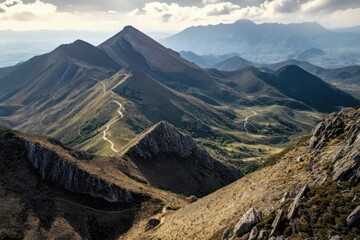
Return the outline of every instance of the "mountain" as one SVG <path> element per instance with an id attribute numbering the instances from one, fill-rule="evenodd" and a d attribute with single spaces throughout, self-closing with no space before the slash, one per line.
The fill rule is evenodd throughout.
<path id="1" fill-rule="evenodd" d="M 285 151 L 268 159 L 262 168 L 219 190 L 191 204 L 168 216 L 160 227 L 148 232 L 144 232 L 141 227 L 142 223 L 137 224 L 125 235 L 125 239 L 131 239 L 135 236 L 139 239 L 163 238 L 178 239 L 230 239 L 234 237 L 248 239 L 250 234 L 255 239 L 287 238 L 350 239 L 359 237 L 359 209 L 360 201 L 357 196 L 359 192 L 359 145 L 360 117 L 360 110 L 350 109 L 344 109 L 339 112 L 331 114 L 314 129 L 311 135 Z"/>
<path id="2" fill-rule="evenodd" d="M 221 71 L 233 71 L 241 69 L 252 65 L 254 64 L 238 56 L 235 56 L 230 58 L 216 64 L 211 67 L 217 69 Z"/>
<path id="3" fill-rule="evenodd" d="M 288 59 L 289 55 L 302 53 L 301 57 L 307 57 L 308 60 L 313 59 L 317 65 L 326 66 L 340 66 L 356 64 L 360 63 L 359 45 L 358 41 L 359 33 L 345 32 L 337 32 L 326 29 L 317 23 L 306 23 L 286 24 L 270 23 L 256 24 L 248 20 L 240 20 L 231 24 L 224 24 L 190 27 L 161 41 L 166 46 L 178 51 L 191 51 L 201 55 L 214 54 L 221 55 L 231 53 L 237 53 L 249 61 L 262 63 L 282 61 Z M 313 49 L 319 49 L 327 53 L 320 56 L 314 53 Z"/>
<path id="4" fill-rule="evenodd" d="M 214 103 L 216 100 L 220 100 L 216 91 L 220 88 L 230 93 L 231 89 L 225 89 L 217 84 L 216 77 L 210 74 L 196 65 L 182 58 L 179 53 L 165 47 L 131 26 L 127 26 L 120 32 L 113 37 L 101 44 L 99 48 L 112 57 L 115 61 L 131 70 L 137 70 L 142 71 L 152 77 L 169 87 L 181 92 L 192 92 L 197 97 L 210 103 Z"/>
<path id="5" fill-rule="evenodd" d="M 100 45 L 99 48 L 105 52 L 121 65 L 134 70 L 145 70 L 169 72 L 183 72 L 190 68 L 197 68 L 196 66 L 181 58 L 178 53 L 164 47 L 146 35 L 131 26 L 127 26 L 120 32 Z"/>
<path id="6" fill-rule="evenodd" d="M 360 66 L 355 65 L 353 66 L 349 66 L 338 68 L 327 69 L 309 63 L 305 61 L 292 60 L 288 60 L 282 62 L 271 64 L 264 65 L 265 68 L 269 68 L 273 70 L 277 70 L 288 65 L 296 65 L 300 67 L 310 73 L 317 76 L 325 81 L 334 85 L 358 99 L 360 99 Z"/>
<path id="7" fill-rule="evenodd" d="M 272 79 L 266 80 L 266 82 L 274 86 L 284 94 L 292 98 L 300 101 L 320 111 L 327 112 L 335 111 L 336 109 L 335 104 L 339 107 L 344 107 L 355 106 L 359 104 L 358 100 L 336 88 L 329 85 L 320 79 L 297 66 L 293 65 L 289 65 L 277 71 Z"/>
<path id="8" fill-rule="evenodd" d="M 1 101 L 6 101 L 15 104 L 21 104 L 34 103 L 40 101 L 42 104 L 50 99 L 43 99 L 51 93 L 61 99 L 68 97 L 70 92 L 81 91 L 81 87 L 87 88 L 95 84 L 97 80 L 100 80 L 114 74 L 121 67 L 104 53 L 95 47 L 85 42 L 78 40 L 71 44 L 60 46 L 53 51 L 47 54 L 35 57 L 24 63 L 13 67 L 13 70 L 1 78 L 1 84 L 0 97 Z"/>
<path id="9" fill-rule="evenodd" d="M 100 157 L 66 148 L 56 140 L 22 133 L 0 127 L 0 213 L 3 219 L 0 224 L 1 238 L 23 239 L 52 238 L 77 239 L 114 239 L 125 233 L 133 224 L 146 216 L 154 216 L 154 211 L 161 212 L 164 204 L 173 208 L 181 207 L 187 204 L 187 200 L 180 196 L 152 187 L 141 181 L 140 173 L 132 164 L 117 157 L 115 158 Z"/>
<path id="10" fill-rule="evenodd" d="M 164 121 L 162 121 L 141 134 L 132 141 L 125 147 L 123 157 L 131 159 L 135 164 L 139 171 L 143 173 L 146 179 L 151 185 L 188 196 L 193 195 L 201 197 L 231 183 L 244 175 L 239 170 L 225 165 L 212 158 L 207 152 L 197 146 L 190 136 L 185 135 L 181 133 L 172 125 Z"/>

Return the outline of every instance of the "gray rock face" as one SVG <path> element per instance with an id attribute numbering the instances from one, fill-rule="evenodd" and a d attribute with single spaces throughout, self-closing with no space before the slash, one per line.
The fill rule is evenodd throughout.
<path id="1" fill-rule="evenodd" d="M 350 128 L 348 131 L 345 144 L 343 145 L 336 155 L 333 160 L 334 164 L 333 177 L 334 180 L 347 181 L 357 184 L 360 182 L 360 117 Z"/>
<path id="2" fill-rule="evenodd" d="M 355 209 L 354 209 L 352 213 L 348 216 L 346 220 L 347 224 L 347 225 L 352 227 L 360 224 L 360 206 L 359 206 Z"/>
<path id="3" fill-rule="evenodd" d="M 303 198 L 308 189 L 308 185 L 305 185 L 299 192 L 298 194 L 293 201 L 289 208 L 288 212 L 287 217 L 289 220 L 294 217 L 295 214 L 298 206 L 299 206 L 300 203 L 302 198 Z"/>
<path id="4" fill-rule="evenodd" d="M 335 113 L 330 114 L 328 117 L 316 126 L 312 133 L 312 137 L 309 141 L 309 151 L 315 151 L 324 146 L 328 141 L 337 137 L 349 130 L 360 117 L 360 112 L 359 112 L 352 108 L 345 108 L 340 111 Z"/>
<path id="5" fill-rule="evenodd" d="M 334 157 L 332 161 L 334 165 L 333 172 L 333 180 L 338 181 L 349 181 L 355 184 L 360 183 L 360 111 L 350 108 L 345 108 L 338 112 L 331 114 L 314 129 L 312 136 L 309 142 L 309 150 L 315 153 L 332 140 L 343 135 L 344 143 Z"/>
<path id="6" fill-rule="evenodd" d="M 122 189 L 117 186 L 111 185 L 79 168 L 74 164 L 61 158 L 62 157 L 54 152 L 47 149 L 36 143 L 30 142 L 25 142 L 27 157 L 43 179 L 54 183 L 70 191 L 78 193 L 88 194 L 94 197 L 103 199 L 109 202 L 123 202 L 127 203 L 133 200 L 132 194 L 127 190 Z"/>
<path id="7" fill-rule="evenodd" d="M 206 151 L 201 148 L 197 147 L 195 143 L 191 137 L 182 133 L 169 123 L 162 121 L 142 134 L 139 139 L 133 142 L 126 148 L 124 156 L 132 160 L 151 185 L 188 196 L 193 195 L 200 197 L 210 193 L 238 179 L 243 175 L 240 170 L 222 163 L 214 159 Z"/>
<path id="8" fill-rule="evenodd" d="M 237 237 L 241 237 L 247 233 L 251 231 L 251 230 L 255 225 L 261 221 L 259 215 L 254 208 L 250 208 L 241 218 L 235 226 L 234 229 L 234 235 Z"/>
<path id="9" fill-rule="evenodd" d="M 170 152 L 178 155 L 184 157 L 191 155 L 193 151 L 197 148 L 194 141 L 190 136 L 181 134 L 171 125 L 165 121 L 161 121 L 151 132 L 151 134 L 148 134 L 143 138 L 126 153 L 133 155 L 137 157 L 146 158 L 150 158 L 156 156 L 160 153 L 166 153 Z"/>

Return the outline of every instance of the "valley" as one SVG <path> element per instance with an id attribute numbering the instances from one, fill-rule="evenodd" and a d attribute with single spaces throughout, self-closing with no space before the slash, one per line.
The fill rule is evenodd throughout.
<path id="1" fill-rule="evenodd" d="M 240 20 L 230 24 L 191 27 L 157 42 L 133 26 L 126 26 L 119 32 L 96 46 L 82 40 L 60 45 L 48 53 L 36 56 L 18 64 L 0 69 L 0 217 L 0 239 L 102 239 L 106 240 L 149 239 L 222 239 L 264 240 L 301 239 L 357 239 L 360 234 L 359 186 L 360 178 L 360 76 L 358 52 L 358 32 L 343 32 L 327 29 L 317 23 L 257 24 L 249 20 Z"/>

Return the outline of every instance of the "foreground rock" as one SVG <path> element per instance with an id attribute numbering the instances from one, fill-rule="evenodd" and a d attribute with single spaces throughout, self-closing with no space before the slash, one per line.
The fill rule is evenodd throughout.
<path id="1" fill-rule="evenodd" d="M 188 196 L 193 195 L 200 197 L 210 193 L 240 178 L 243 174 L 238 170 L 233 167 L 224 164 L 214 159 L 204 150 L 198 147 L 191 137 L 180 132 L 172 125 L 164 121 L 162 121 L 142 134 L 128 145 L 124 151 L 124 157 L 133 161 L 149 183 L 154 186 L 165 189 Z"/>
<path id="2" fill-rule="evenodd" d="M 250 208 L 241 218 L 235 226 L 234 229 L 234 236 L 238 237 L 242 237 L 245 234 L 250 232 L 255 225 L 261 221 L 259 215 L 254 208 Z"/>

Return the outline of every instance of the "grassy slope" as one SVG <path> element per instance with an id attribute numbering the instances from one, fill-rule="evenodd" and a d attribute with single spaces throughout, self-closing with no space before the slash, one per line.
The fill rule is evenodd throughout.
<path id="1" fill-rule="evenodd" d="M 141 230 L 143 222 L 141 222 L 129 231 L 126 236 L 128 240 L 137 235 L 142 239 L 219 239 L 226 227 L 232 227 L 249 208 L 253 207 L 262 212 L 266 218 L 263 225 L 271 224 L 274 215 L 273 210 L 283 206 L 279 201 L 285 192 L 295 189 L 306 183 L 312 186 L 309 195 L 309 201 L 302 207 L 304 216 L 297 225 L 303 235 L 297 235 L 293 237 L 308 236 L 309 226 L 305 219 L 311 218 L 313 229 L 309 234 L 313 234 L 321 239 L 326 239 L 329 230 L 336 228 L 340 232 L 344 231 L 345 218 L 353 209 L 359 201 L 350 204 L 346 203 L 343 208 L 331 208 L 331 206 L 340 206 L 349 199 L 353 199 L 360 188 L 350 194 L 342 191 L 346 186 L 334 188 L 334 184 L 330 179 L 321 185 L 321 181 L 317 184 L 313 184 L 316 179 L 326 179 L 327 172 L 322 170 L 327 168 L 329 161 L 343 143 L 340 139 L 336 139 L 321 150 L 321 162 L 317 161 L 312 154 L 308 152 L 306 138 L 294 147 L 290 148 L 273 158 L 262 168 L 253 173 L 247 175 L 234 183 L 203 198 L 168 216 L 160 227 L 152 231 L 145 233 Z M 297 156 L 304 156 L 304 162 L 296 163 Z M 312 204 L 317 204 L 318 207 L 314 208 Z M 345 231 L 345 234 L 354 234 Z M 330 196 L 336 195 L 337 199 Z"/>

